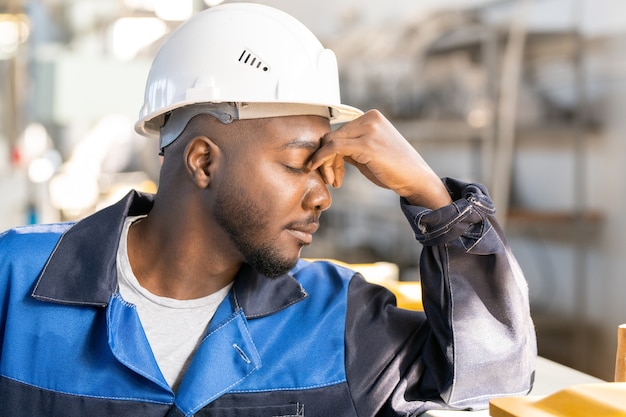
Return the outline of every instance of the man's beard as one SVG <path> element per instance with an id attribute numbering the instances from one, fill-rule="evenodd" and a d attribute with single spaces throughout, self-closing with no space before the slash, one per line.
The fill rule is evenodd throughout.
<path id="1" fill-rule="evenodd" d="M 257 205 L 243 197 L 245 193 L 237 187 L 233 187 L 219 193 L 216 201 L 214 214 L 217 222 L 230 236 L 232 240 L 247 262 L 251 266 L 258 272 L 268 277 L 277 277 L 290 271 L 297 264 L 297 259 L 289 259 L 282 255 L 277 247 L 272 244 L 272 240 L 258 242 L 259 238 L 267 235 L 267 220 L 263 211 Z"/>

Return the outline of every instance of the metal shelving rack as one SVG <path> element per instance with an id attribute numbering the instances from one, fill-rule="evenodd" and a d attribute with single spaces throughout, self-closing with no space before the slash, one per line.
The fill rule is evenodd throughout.
<path id="1" fill-rule="evenodd" d="M 480 14 L 484 8 L 505 6 L 511 8 L 512 24 L 507 27 L 496 27 L 478 22 L 450 29 L 435 40 L 419 59 L 426 60 L 465 50 L 472 53 L 486 75 L 485 92 L 490 122 L 480 127 L 472 127 L 462 118 L 435 119 L 417 116 L 392 118 L 393 123 L 418 150 L 426 145 L 447 146 L 458 143 L 471 144 L 481 157 L 471 173 L 489 187 L 499 213 L 499 219 L 509 235 L 570 245 L 574 255 L 574 274 L 570 281 L 573 288 L 575 309 L 568 321 L 584 323 L 586 310 L 587 252 L 589 242 L 578 237 L 591 236 L 591 240 L 600 233 L 603 217 L 600 212 L 589 210 L 586 192 L 588 177 L 586 169 L 586 152 L 589 141 L 597 136 L 587 120 L 585 89 L 585 40 L 579 26 L 552 32 L 541 32 L 529 29 L 526 20 L 529 6 L 537 2 L 504 0 L 493 2 L 471 11 Z M 515 201 L 512 185 L 516 152 L 521 148 L 527 149 L 549 141 L 571 154 L 573 186 L 571 203 L 566 208 L 548 209 L 521 205 Z M 568 120 L 545 122 L 532 126 L 519 125 L 516 119 L 517 91 L 520 82 L 532 76 L 533 68 L 550 60 L 560 60 L 571 70 L 571 87 L 576 103 Z M 576 349 L 572 356 L 554 358 L 583 369 L 587 366 L 578 359 L 587 357 L 587 331 L 565 327 L 563 321 L 551 322 L 540 319 L 540 332 L 557 335 Z"/>

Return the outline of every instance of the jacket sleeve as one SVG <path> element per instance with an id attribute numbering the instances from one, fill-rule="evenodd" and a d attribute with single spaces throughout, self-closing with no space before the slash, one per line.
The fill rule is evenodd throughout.
<path id="1" fill-rule="evenodd" d="M 403 210 L 423 248 L 420 265 L 424 312 L 397 309 L 393 296 L 384 289 L 367 283 L 360 277 L 353 278 L 349 290 L 346 336 L 346 365 L 348 380 L 357 412 L 362 415 L 415 415 L 434 408 L 476 409 L 487 407 L 490 397 L 525 394 L 531 389 L 536 355 L 536 342 L 534 328 L 530 315 L 527 284 L 495 218 L 493 204 L 484 186 L 444 178 L 445 183 L 455 203 L 434 211 L 401 202 Z"/>

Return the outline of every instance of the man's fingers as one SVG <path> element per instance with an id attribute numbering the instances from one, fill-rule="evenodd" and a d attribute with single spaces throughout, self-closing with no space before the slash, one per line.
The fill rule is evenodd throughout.
<path id="1" fill-rule="evenodd" d="M 319 169 L 320 172 L 326 184 L 331 185 L 333 185 L 335 180 L 334 173 L 333 168 L 332 170 L 332 165 L 328 164 L 323 164 Z"/>
<path id="2" fill-rule="evenodd" d="M 321 165 L 317 168 L 322 176 L 326 184 L 330 185 L 336 188 L 340 187 L 342 183 L 345 170 L 345 164 L 344 166 L 343 156 L 335 154 L 330 156 L 322 161 Z M 316 169 L 313 165 L 311 169 Z"/>
<path id="3" fill-rule="evenodd" d="M 337 188 L 341 187 L 345 171 L 345 166 L 343 157 L 339 155 L 335 155 L 332 166 L 334 175 L 333 187 Z"/>

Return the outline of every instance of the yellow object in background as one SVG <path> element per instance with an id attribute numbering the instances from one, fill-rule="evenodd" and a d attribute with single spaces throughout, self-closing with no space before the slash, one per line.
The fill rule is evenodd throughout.
<path id="1" fill-rule="evenodd" d="M 626 417 L 626 383 L 593 383 L 572 386 L 545 397 L 510 397 L 491 399 L 489 410 L 491 417 Z"/>
<path id="2" fill-rule="evenodd" d="M 344 266 L 362 274 L 367 281 L 373 283 L 383 286 L 390 290 L 396 297 L 398 307 L 412 310 L 423 311 L 421 285 L 419 282 L 407 281 L 399 281 L 399 269 L 397 265 L 393 263 L 387 262 L 359 263 L 360 264 L 347 263 L 333 259 L 317 259 L 320 260 L 325 260 L 340 265 Z M 308 259 L 314 262 L 316 259 Z"/>
<path id="3" fill-rule="evenodd" d="M 396 297 L 398 307 L 411 310 L 423 311 L 423 308 L 421 292 L 421 285 L 419 282 L 389 281 L 383 281 L 374 282 L 380 285 L 384 286 L 392 292 Z"/>
<path id="4" fill-rule="evenodd" d="M 618 327 L 617 340 L 616 362 L 615 369 L 615 382 L 626 382 L 626 324 L 623 324 Z"/>

